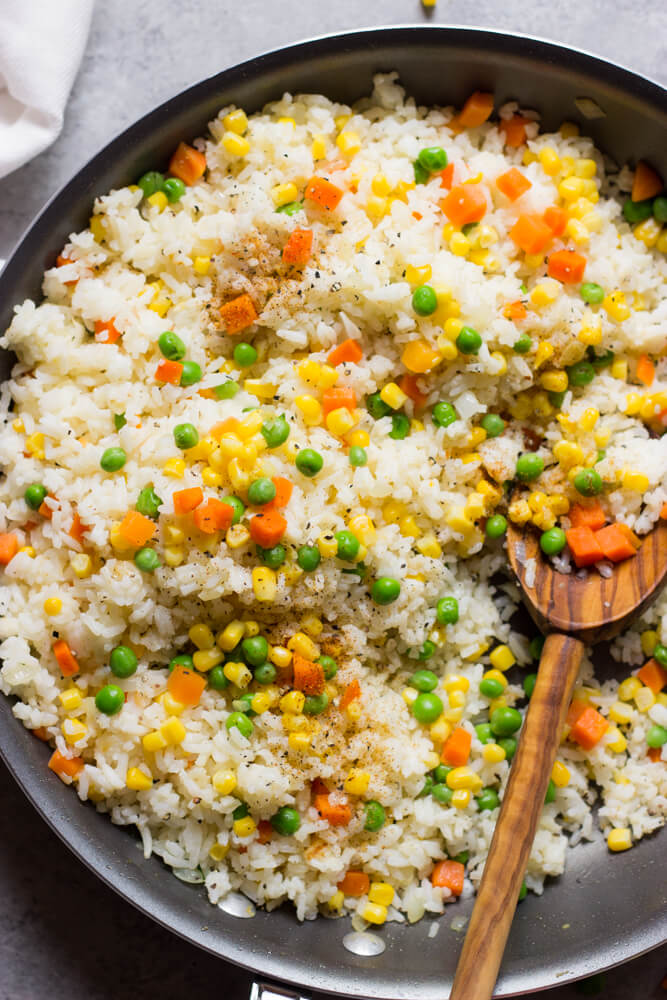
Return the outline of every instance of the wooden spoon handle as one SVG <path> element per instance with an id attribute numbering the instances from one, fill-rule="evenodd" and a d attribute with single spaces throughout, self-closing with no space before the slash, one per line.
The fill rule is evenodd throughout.
<path id="1" fill-rule="evenodd" d="M 489 1000 L 494 988 L 543 804 L 573 689 L 585 646 L 577 639 L 563 634 L 550 634 L 545 641 L 534 689 L 523 726 L 475 904 L 458 964 L 450 1000 Z"/>

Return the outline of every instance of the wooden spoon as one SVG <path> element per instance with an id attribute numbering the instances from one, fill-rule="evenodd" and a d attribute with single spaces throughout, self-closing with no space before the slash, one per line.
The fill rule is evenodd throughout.
<path id="1" fill-rule="evenodd" d="M 492 995 L 556 754 L 585 646 L 614 637 L 656 597 L 667 579 L 667 522 L 661 521 L 643 542 L 636 556 L 615 566 L 609 578 L 602 577 L 593 567 L 582 579 L 575 573 L 559 574 L 542 556 L 536 534 L 522 534 L 511 525 L 507 538 L 509 560 L 522 591 L 523 602 L 541 631 L 548 633 L 541 656 L 536 683 L 522 728 L 520 738 L 453 984 L 450 1000 L 488 1000 Z"/>

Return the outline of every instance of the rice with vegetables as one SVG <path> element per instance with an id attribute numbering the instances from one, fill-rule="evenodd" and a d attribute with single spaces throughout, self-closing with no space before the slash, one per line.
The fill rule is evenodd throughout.
<path id="1" fill-rule="evenodd" d="M 650 164 L 617 170 L 572 123 L 543 135 L 536 114 L 506 104 L 492 121 L 493 97 L 475 93 L 461 110 L 420 108 L 387 76 L 377 76 L 372 96 L 352 109 L 312 95 L 284 98 L 248 120 L 241 109 L 222 108 L 206 139 L 178 146 L 166 176 L 156 172 L 96 200 L 89 228 L 72 236 L 43 280 L 44 302 L 20 304 L 2 343 L 19 357 L 11 380 L 2 387 L 0 518 L 2 688 L 19 719 L 52 748 L 49 768 L 118 824 L 137 826 L 144 845 L 188 881 L 203 881 L 214 904 L 236 889 L 270 908 L 291 899 L 300 918 L 354 911 L 369 923 L 419 918 L 472 891 L 479 880 L 534 677 L 542 637 L 516 631 L 518 591 L 507 575 L 503 541 L 508 519 L 539 533 L 542 549 L 561 572 L 612 572 L 667 510 L 667 228 L 667 199 Z M 568 844 L 598 835 L 592 804 L 611 851 L 623 850 L 664 823 L 667 787 L 667 601 L 661 600 L 612 646 L 620 681 L 599 683 L 585 659 L 526 873 L 526 888 L 540 893 L 546 876 L 563 872 Z"/>

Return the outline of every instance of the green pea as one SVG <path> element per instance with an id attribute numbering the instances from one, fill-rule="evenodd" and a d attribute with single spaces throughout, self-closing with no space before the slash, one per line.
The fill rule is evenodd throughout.
<path id="1" fill-rule="evenodd" d="M 417 794 L 416 798 L 422 798 L 427 796 L 431 794 L 433 789 L 435 786 L 435 782 L 431 776 L 427 775 L 423 786 Z"/>
<path id="2" fill-rule="evenodd" d="M 485 696 L 492 699 L 500 696 L 504 689 L 504 685 L 499 681 L 493 678 L 486 678 L 481 681 L 479 687 L 480 693 Z"/>
<path id="3" fill-rule="evenodd" d="M 460 229 L 464 236 L 468 236 L 479 224 L 477 222 L 465 223 Z"/>
<path id="4" fill-rule="evenodd" d="M 602 461 L 603 461 L 606 456 L 606 450 L 602 449 L 598 449 L 597 454 L 596 464 L 597 464 Z"/>
<path id="5" fill-rule="evenodd" d="M 232 813 L 232 817 L 234 821 L 236 821 L 245 818 L 249 815 L 249 809 L 246 803 L 242 803 L 234 809 Z"/>
<path id="6" fill-rule="evenodd" d="M 661 748 L 667 741 L 667 729 L 659 724 L 655 724 L 649 728 L 646 739 L 649 747 L 654 749 Z"/>
<path id="7" fill-rule="evenodd" d="M 229 399 L 233 398 L 238 393 L 239 389 L 238 383 L 233 380 L 229 380 L 213 388 L 213 390 L 218 400 Z"/>
<path id="8" fill-rule="evenodd" d="M 513 345 L 514 352 L 521 354 L 526 354 L 532 349 L 532 340 L 526 333 L 522 333 Z"/>
<path id="9" fill-rule="evenodd" d="M 270 822 L 276 832 L 282 836 L 291 836 L 299 830 L 301 823 L 300 815 L 297 810 L 290 806 L 282 806 L 271 818 Z"/>
<path id="10" fill-rule="evenodd" d="M 259 635 L 244 638 L 241 644 L 242 655 L 247 663 L 251 666 L 258 667 L 264 663 L 267 659 L 269 650 L 269 644 L 265 637 Z"/>
<path id="11" fill-rule="evenodd" d="M 111 447 L 104 451 L 100 459 L 100 465 L 103 470 L 107 472 L 112 472 L 119 471 L 125 464 L 127 460 L 127 455 L 123 448 L 117 447 Z"/>
<path id="12" fill-rule="evenodd" d="M 322 470 L 323 464 L 323 458 L 318 452 L 310 448 L 299 449 L 296 456 L 295 463 L 298 470 L 304 475 L 309 478 L 313 478 Z"/>
<path id="13" fill-rule="evenodd" d="M 467 864 L 469 857 L 469 850 L 465 850 L 454 856 L 453 860 L 454 860 L 461 864 Z"/>
<path id="14" fill-rule="evenodd" d="M 566 372 L 568 376 L 569 385 L 575 387 L 582 387 L 591 383 L 595 375 L 595 370 L 593 366 L 590 362 L 582 360 L 566 368 Z"/>
<path id="15" fill-rule="evenodd" d="M 343 530 L 335 533 L 335 538 L 337 542 L 337 558 L 350 562 L 354 561 L 359 551 L 360 545 L 359 540 L 349 531 Z"/>
<path id="16" fill-rule="evenodd" d="M 284 563 L 286 558 L 286 552 L 285 547 L 279 543 L 274 546 L 269 548 L 265 548 L 258 545 L 256 547 L 257 554 L 264 564 L 272 569 L 276 569 Z"/>
<path id="17" fill-rule="evenodd" d="M 433 314 L 436 310 L 438 306 L 437 296 L 435 290 L 429 285 L 425 284 L 418 287 L 414 290 L 412 297 L 412 305 L 415 312 L 420 316 L 426 317 Z"/>
<path id="18" fill-rule="evenodd" d="M 137 183 L 138 187 L 141 188 L 144 197 L 148 198 L 153 194 L 162 190 L 165 180 L 164 175 L 157 171 L 149 171 L 140 178 Z"/>
<path id="19" fill-rule="evenodd" d="M 456 339 L 456 344 L 460 352 L 465 355 L 476 355 L 482 345 L 482 338 L 478 332 L 473 328 L 468 326 L 464 326 L 459 333 Z"/>
<path id="20" fill-rule="evenodd" d="M 331 656 L 323 655 L 318 658 L 317 662 L 322 666 L 324 674 L 325 680 L 330 680 L 337 674 L 337 663 Z"/>
<path id="21" fill-rule="evenodd" d="M 520 888 L 518 897 L 518 901 L 521 902 L 526 898 L 528 890 L 524 879 Z"/>
<path id="22" fill-rule="evenodd" d="M 654 648 L 652 656 L 663 667 L 667 668 L 667 647 L 660 642 L 657 642 Z"/>
<path id="23" fill-rule="evenodd" d="M 498 737 L 503 737 L 510 736 L 519 729 L 522 723 L 522 718 L 520 714 L 516 709 L 509 707 L 499 707 L 492 712 L 490 718 L 490 723 L 493 734 Z"/>
<path id="24" fill-rule="evenodd" d="M 123 707 L 125 700 L 125 695 L 123 689 L 113 683 L 105 686 L 96 694 L 95 703 L 98 710 L 102 713 L 109 716 L 117 714 Z"/>
<path id="25" fill-rule="evenodd" d="M 258 353 L 256 349 L 251 344 L 244 342 L 240 342 L 234 347 L 233 356 L 235 363 L 240 367 L 244 368 L 252 366 L 257 361 Z"/>
<path id="26" fill-rule="evenodd" d="M 556 786 L 552 779 L 550 779 L 547 786 L 547 790 L 545 796 L 545 804 L 551 803 L 555 801 L 556 795 Z"/>
<path id="27" fill-rule="evenodd" d="M 301 201 L 292 201 L 276 209 L 276 212 L 290 216 L 293 216 L 304 209 L 304 203 Z"/>
<path id="28" fill-rule="evenodd" d="M 615 355 L 612 350 L 607 350 L 600 355 L 596 355 L 594 348 L 589 348 L 588 354 L 590 362 L 596 372 L 597 371 L 608 366 L 613 362 Z"/>
<path id="29" fill-rule="evenodd" d="M 555 527 L 543 532 L 540 537 L 540 549 L 547 555 L 555 555 L 561 552 L 566 544 L 566 538 L 565 533 L 561 528 Z"/>
<path id="30" fill-rule="evenodd" d="M 230 714 L 226 720 L 225 725 L 227 729 L 237 728 L 242 735 L 247 739 L 251 737 L 254 727 L 252 721 L 247 715 L 241 712 L 235 711 Z"/>
<path id="31" fill-rule="evenodd" d="M 306 572 L 314 572 L 318 567 L 321 560 L 321 555 L 317 546 L 305 545 L 300 547 L 297 553 L 297 565 Z"/>
<path id="32" fill-rule="evenodd" d="M 415 184 L 425 184 L 430 178 L 430 172 L 417 160 L 413 162 L 413 169 Z"/>
<path id="33" fill-rule="evenodd" d="M 385 810 L 381 804 L 375 800 L 369 800 L 365 805 L 364 809 L 365 813 L 365 818 L 364 829 L 370 832 L 375 832 L 381 829 L 386 821 L 386 815 Z"/>
<path id="34" fill-rule="evenodd" d="M 421 669 L 414 672 L 408 681 L 408 685 L 422 692 L 428 692 L 432 691 L 437 687 L 438 681 L 436 674 L 429 670 Z"/>
<path id="35" fill-rule="evenodd" d="M 306 696 L 302 712 L 307 715 L 318 715 L 325 711 L 329 703 L 329 696 L 325 693 L 317 695 L 310 695 Z"/>
<path id="36" fill-rule="evenodd" d="M 634 224 L 646 221 L 652 214 L 653 210 L 651 198 L 636 202 L 629 198 L 624 202 L 623 209 L 623 213 L 627 223 Z"/>
<path id="37" fill-rule="evenodd" d="M 489 723 L 482 723 L 475 726 L 475 730 L 478 740 L 483 744 L 494 742 L 494 735 Z"/>
<path id="38" fill-rule="evenodd" d="M 435 722 L 441 715 L 443 711 L 443 704 L 441 700 L 437 695 L 428 692 L 424 692 L 419 694 L 410 707 L 413 715 L 419 723 L 428 724 Z"/>
<path id="39" fill-rule="evenodd" d="M 506 424 L 502 417 L 496 414 L 489 413 L 484 416 L 480 422 L 482 427 L 486 432 L 488 438 L 494 438 L 501 435 L 505 431 Z"/>
<path id="40" fill-rule="evenodd" d="M 544 467 L 544 463 L 541 457 L 535 453 L 531 452 L 526 452 L 519 456 L 516 463 L 515 474 L 517 478 L 523 482 L 528 482 L 537 479 L 543 471 Z"/>
<path id="41" fill-rule="evenodd" d="M 510 762 L 516 753 L 517 745 L 517 740 L 513 737 L 504 737 L 497 740 L 498 745 L 505 751 L 506 759 Z"/>
<path id="42" fill-rule="evenodd" d="M 495 809 L 499 806 L 499 796 L 495 789 L 488 787 L 483 789 L 481 793 L 475 797 L 479 811 L 491 811 Z"/>
<path id="43" fill-rule="evenodd" d="M 401 588 L 399 581 L 391 577 L 379 577 L 373 583 L 371 589 L 371 596 L 374 602 L 379 605 L 387 605 L 392 603 L 399 598 Z"/>
<path id="44" fill-rule="evenodd" d="M 164 331 L 158 339 L 158 346 L 163 356 L 169 360 L 178 361 L 185 357 L 186 351 L 186 346 L 182 339 L 172 331 Z"/>
<path id="45" fill-rule="evenodd" d="M 657 222 L 663 223 L 667 222 L 667 197 L 663 195 L 656 197 L 653 201 L 652 208 L 654 217 Z"/>
<path id="46" fill-rule="evenodd" d="M 439 427 L 447 427 L 459 419 L 457 411 L 452 404 L 443 400 L 439 400 L 435 405 L 432 412 L 432 420 L 435 425 Z"/>
<path id="47" fill-rule="evenodd" d="M 289 436 L 290 432 L 290 427 L 284 415 L 283 414 L 264 422 L 261 427 L 261 433 L 265 440 L 269 448 L 276 448 L 283 444 Z"/>
<path id="48" fill-rule="evenodd" d="M 126 678 L 133 675 L 137 671 L 138 660 L 132 649 L 124 645 L 119 645 L 112 650 L 110 656 L 110 668 L 112 673 L 119 678 Z"/>
<path id="49" fill-rule="evenodd" d="M 443 148 L 439 147 L 426 147 L 419 152 L 417 160 L 425 169 L 431 173 L 442 170 L 447 167 L 448 161 L 447 154 Z"/>
<path id="50" fill-rule="evenodd" d="M 439 784 L 445 783 L 448 775 L 453 769 L 450 765 L 440 764 L 433 769 L 432 774 L 434 781 Z"/>
<path id="51" fill-rule="evenodd" d="M 42 483 L 33 483 L 27 487 L 24 493 L 24 499 L 28 507 L 33 510 L 38 510 L 44 501 L 47 495 L 47 489 Z"/>
<path id="52" fill-rule="evenodd" d="M 459 607 L 457 598 L 449 596 L 439 599 L 436 608 L 436 618 L 438 623 L 452 625 L 457 623 L 459 619 Z"/>
<path id="53" fill-rule="evenodd" d="M 580 287 L 580 295 L 583 300 L 589 304 L 601 304 L 605 296 L 605 291 L 601 286 L 593 282 L 585 282 Z"/>
<path id="54" fill-rule="evenodd" d="M 588 497 L 598 495 L 603 489 L 602 478 L 595 469 L 587 468 L 578 472 L 574 479 L 574 485 L 576 490 L 582 495 Z"/>
<path id="55" fill-rule="evenodd" d="M 395 413 L 391 415 L 392 425 L 392 429 L 389 434 L 389 437 L 395 440 L 403 440 L 409 435 L 410 429 L 410 422 L 406 415 L 399 413 Z"/>
<path id="56" fill-rule="evenodd" d="M 446 805 L 451 803 L 453 796 L 453 792 L 446 784 L 438 783 L 432 787 L 431 792 L 432 798 L 441 804 Z"/>
<path id="57" fill-rule="evenodd" d="M 532 695 L 536 684 L 537 676 L 536 672 L 526 675 L 523 681 L 523 689 L 526 696 L 529 699 Z"/>
<path id="58" fill-rule="evenodd" d="M 202 377 L 202 370 L 199 364 L 193 361 L 183 361 L 183 368 L 180 379 L 180 387 L 188 387 L 200 381 Z"/>
<path id="59" fill-rule="evenodd" d="M 348 455 L 349 462 L 352 467 L 362 467 L 366 465 L 368 460 L 366 449 L 360 446 L 351 446 Z"/>
<path id="60" fill-rule="evenodd" d="M 187 450 L 197 445 L 199 441 L 199 435 L 197 429 L 190 423 L 177 424 L 173 429 L 173 435 L 176 446 L 183 450 Z"/>
<path id="61" fill-rule="evenodd" d="M 168 203 L 176 203 L 182 198 L 186 191 L 186 187 L 183 181 L 179 178 L 173 177 L 169 177 L 164 182 L 162 189 L 167 197 Z"/>
<path id="62" fill-rule="evenodd" d="M 263 505 L 272 501 L 276 495 L 276 487 L 272 480 L 267 477 L 262 477 L 251 482 L 248 488 L 248 499 L 251 504 L 256 505 Z"/>
<path id="63" fill-rule="evenodd" d="M 153 548 L 143 547 L 136 552 L 134 558 L 135 565 L 143 572 L 153 573 L 161 564 L 160 558 Z"/>
<path id="64" fill-rule="evenodd" d="M 230 682 L 224 673 L 224 668 L 222 664 L 218 664 L 209 671 L 206 676 L 208 684 L 213 690 L 223 690 L 228 687 Z"/>
<path id="65" fill-rule="evenodd" d="M 183 666 L 188 669 L 194 670 L 194 663 L 191 655 L 187 654 L 178 654 L 169 661 L 169 669 L 170 673 L 176 666 Z"/>
<path id="66" fill-rule="evenodd" d="M 382 399 L 379 392 L 377 392 L 368 396 L 366 402 L 367 410 L 374 419 L 378 420 L 388 415 L 392 412 L 392 408 L 386 403 Z"/>
<path id="67" fill-rule="evenodd" d="M 241 500 L 236 495 L 226 495 L 221 500 L 221 502 L 230 506 L 233 508 L 234 512 L 232 520 L 232 524 L 237 524 L 241 519 L 245 511 L 245 506 Z"/>
<path id="68" fill-rule="evenodd" d="M 508 526 L 506 518 L 502 515 L 493 515 L 486 520 L 485 531 L 488 538 L 493 539 L 497 539 L 505 535 Z"/>
<path id="69" fill-rule="evenodd" d="M 113 417 L 114 427 L 116 431 L 120 431 L 127 423 L 125 416 L 125 412 L 120 414 L 114 414 Z"/>
<path id="70" fill-rule="evenodd" d="M 154 491 L 152 483 L 142 489 L 139 493 L 135 507 L 138 512 L 147 517 L 156 518 L 159 516 L 159 509 L 163 501 Z"/>
<path id="71" fill-rule="evenodd" d="M 529 652 L 533 660 L 539 660 L 541 656 L 545 641 L 545 637 L 542 635 L 537 635 L 529 642 Z"/>
<path id="72" fill-rule="evenodd" d="M 548 394 L 548 398 L 551 404 L 557 409 L 561 409 L 566 395 L 566 391 L 549 391 Z"/>
<path id="73" fill-rule="evenodd" d="M 434 643 L 430 640 L 426 639 L 418 653 L 418 659 L 424 661 L 430 659 L 435 651 L 436 648 Z"/>

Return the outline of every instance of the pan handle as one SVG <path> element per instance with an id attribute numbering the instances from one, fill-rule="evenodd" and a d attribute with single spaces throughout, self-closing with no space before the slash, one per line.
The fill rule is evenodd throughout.
<path id="1" fill-rule="evenodd" d="M 249 1000 L 309 1000 L 309 998 L 286 987 L 278 986 L 268 983 L 255 981 L 252 985 Z"/>

